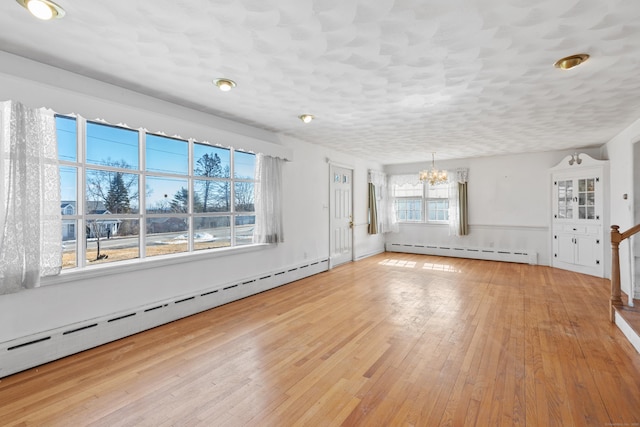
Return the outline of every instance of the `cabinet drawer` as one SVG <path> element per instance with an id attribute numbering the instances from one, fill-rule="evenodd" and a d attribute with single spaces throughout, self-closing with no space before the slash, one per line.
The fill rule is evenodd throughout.
<path id="1" fill-rule="evenodd" d="M 581 234 L 583 234 L 587 233 L 587 228 L 586 226 L 576 225 L 565 225 L 564 227 L 564 231 Z"/>
<path id="2" fill-rule="evenodd" d="M 586 228 L 586 232 L 589 234 L 599 234 L 601 231 L 601 227 L 597 226 L 587 226 Z"/>

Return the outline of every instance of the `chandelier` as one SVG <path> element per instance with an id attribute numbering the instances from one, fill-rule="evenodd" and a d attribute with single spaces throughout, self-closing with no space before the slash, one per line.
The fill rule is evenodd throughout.
<path id="1" fill-rule="evenodd" d="M 432 166 L 430 170 L 423 170 L 419 172 L 419 178 L 421 182 L 428 182 L 431 186 L 447 182 L 448 178 L 447 171 L 445 170 L 440 170 L 436 169 L 435 164 L 435 151 L 432 155 Z"/>

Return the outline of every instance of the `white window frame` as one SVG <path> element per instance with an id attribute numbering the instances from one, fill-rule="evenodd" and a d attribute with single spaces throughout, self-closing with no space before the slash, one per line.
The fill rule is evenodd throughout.
<path id="1" fill-rule="evenodd" d="M 426 183 L 413 184 L 414 190 L 412 195 L 410 189 L 401 190 L 397 188 L 400 184 L 394 184 L 392 189 L 397 222 L 409 224 L 421 223 L 426 224 L 448 224 L 449 218 L 448 219 L 449 199 L 449 183 L 438 184 L 433 187 Z M 412 220 L 402 219 L 398 209 L 398 201 L 402 200 L 409 201 L 420 201 L 420 219 L 416 220 Z M 446 217 L 442 220 L 429 220 L 430 209 L 429 202 L 438 202 L 443 200 L 446 202 L 446 208 L 440 211 L 446 212 Z M 430 189 L 435 188 L 439 190 L 446 189 L 446 197 L 430 197 Z M 417 186 L 421 187 L 419 191 L 414 191 Z M 398 193 L 402 194 L 403 192 L 411 195 L 398 195 Z"/>
<path id="2" fill-rule="evenodd" d="M 76 161 L 58 159 L 59 166 L 74 168 L 76 172 L 76 203 L 74 215 L 63 215 L 62 219 L 72 221 L 76 230 L 76 266 L 63 269 L 63 273 L 110 266 L 115 267 L 134 264 L 157 259 L 165 259 L 169 257 L 200 256 L 204 253 L 221 252 L 242 248 L 240 252 L 250 250 L 250 246 L 264 246 L 253 244 L 237 244 L 236 239 L 236 217 L 255 216 L 255 211 L 235 211 L 235 182 L 253 183 L 254 191 L 258 179 L 235 178 L 235 169 L 234 154 L 239 152 L 255 155 L 254 153 L 244 150 L 237 150 L 232 147 L 220 147 L 201 141 L 176 137 L 167 137 L 184 141 L 188 144 L 188 171 L 185 175 L 146 170 L 145 146 L 147 133 L 161 136 L 165 135 L 149 132 L 144 129 L 131 129 L 123 126 L 89 120 L 79 115 L 57 114 L 56 116 L 75 120 L 76 128 Z M 89 214 L 85 210 L 87 170 L 101 170 L 138 175 L 138 212 L 113 215 L 105 214 L 111 219 L 132 219 L 138 221 L 139 227 L 138 240 L 138 257 L 124 260 L 105 263 L 98 263 L 90 266 L 86 259 L 86 232 L 85 225 L 87 220 L 107 218 L 103 215 Z M 230 210 L 225 212 L 194 212 L 193 205 L 194 182 L 205 178 L 194 174 L 194 161 L 193 146 L 196 143 L 229 150 L 229 178 L 207 178 L 212 180 L 230 182 Z M 86 128 L 87 122 L 138 132 L 138 166 L 130 169 L 86 163 Z M 178 217 L 185 218 L 188 223 L 186 232 L 189 236 L 187 250 L 179 253 L 148 257 L 145 252 L 147 235 L 146 228 L 147 218 Z M 147 213 L 145 196 L 146 176 L 183 179 L 187 181 L 189 193 L 188 213 L 169 212 L 165 214 L 155 213 Z M 230 246 L 198 250 L 194 250 L 194 238 L 195 228 L 193 218 L 202 216 L 228 216 L 230 225 Z M 69 226 L 68 222 L 62 226 Z"/>
<path id="3" fill-rule="evenodd" d="M 449 218 L 449 184 L 446 182 L 441 184 L 437 184 L 433 186 L 426 184 L 424 185 L 425 197 L 425 218 L 427 223 L 435 223 L 448 224 Z M 440 210 L 436 209 L 436 212 L 445 212 L 445 219 L 437 219 L 433 220 L 429 219 L 431 211 L 429 206 L 432 201 L 436 203 L 441 201 L 445 201 L 446 205 L 445 209 Z M 445 192 L 447 194 L 443 197 L 434 197 L 432 193 L 440 192 L 439 191 Z"/>

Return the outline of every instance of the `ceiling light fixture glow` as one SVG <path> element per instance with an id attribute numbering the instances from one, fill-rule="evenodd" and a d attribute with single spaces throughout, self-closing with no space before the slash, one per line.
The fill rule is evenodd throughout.
<path id="1" fill-rule="evenodd" d="M 221 78 L 214 80 L 215 85 L 221 90 L 221 91 L 226 92 L 230 91 L 232 88 L 236 87 L 236 83 L 233 80 Z"/>
<path id="2" fill-rule="evenodd" d="M 303 114 L 299 116 L 299 119 L 305 123 L 306 124 L 310 123 L 314 118 L 314 116 L 309 114 Z"/>
<path id="3" fill-rule="evenodd" d="M 590 55 L 586 54 L 578 54 L 576 55 L 572 55 L 561 59 L 555 62 L 554 67 L 559 68 L 564 70 L 568 70 L 577 66 L 583 63 L 589 59 Z"/>
<path id="4" fill-rule="evenodd" d="M 35 17 L 42 20 L 50 20 L 56 18 L 61 18 L 65 15 L 65 11 L 60 6 L 53 2 L 48 0 L 16 0 L 20 5 L 24 7 Z"/>

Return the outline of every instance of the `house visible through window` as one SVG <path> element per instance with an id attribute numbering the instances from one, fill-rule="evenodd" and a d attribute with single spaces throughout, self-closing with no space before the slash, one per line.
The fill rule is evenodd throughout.
<path id="1" fill-rule="evenodd" d="M 216 147 L 203 142 L 189 141 L 85 120 L 80 117 L 56 116 L 61 185 L 61 210 L 63 217 L 63 268 L 82 267 L 93 264 L 145 258 L 177 253 L 251 244 L 255 218 L 254 205 L 255 155 L 230 148 Z"/>
<path id="2" fill-rule="evenodd" d="M 395 200 L 395 209 L 398 222 L 447 222 L 449 218 L 449 192 L 447 183 L 439 184 L 433 186 L 421 183 L 404 183 L 400 184 L 394 184 L 392 188 L 392 193 Z"/>

